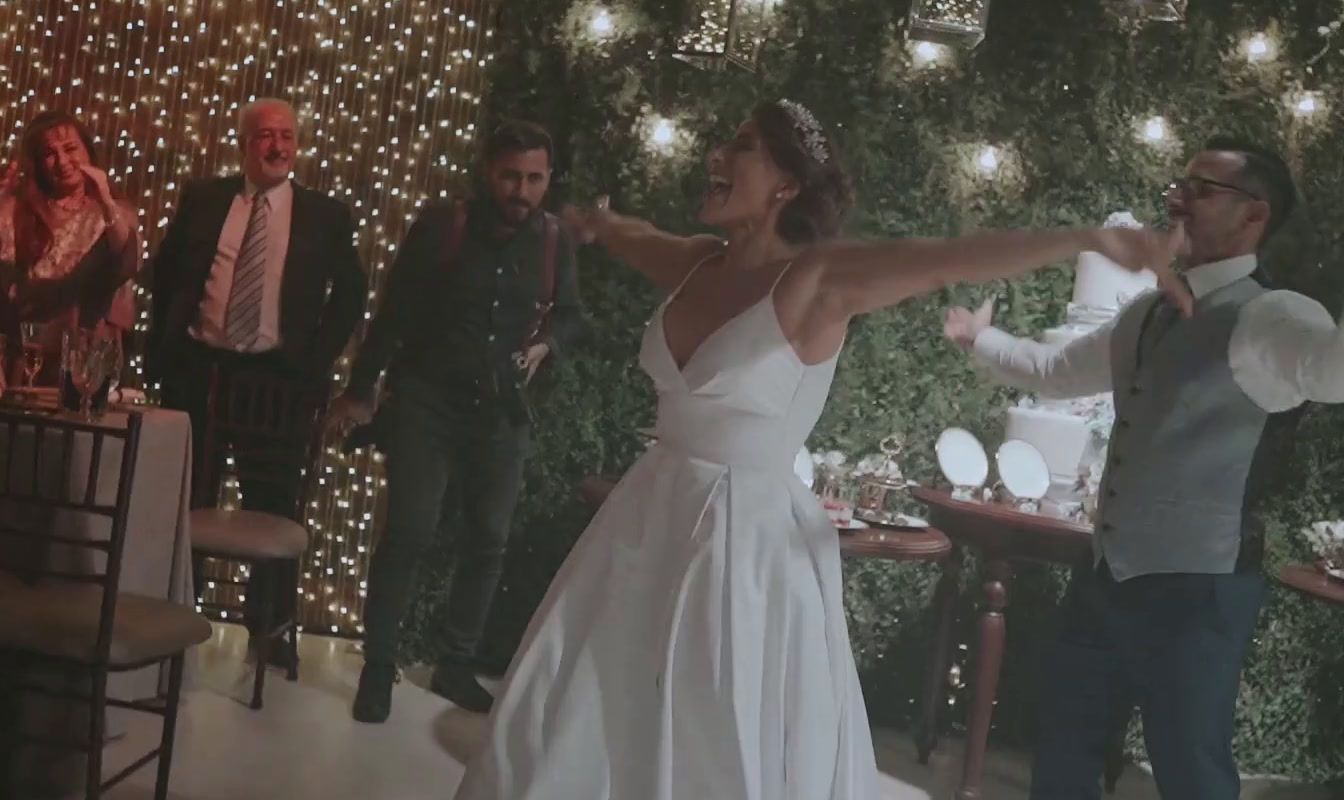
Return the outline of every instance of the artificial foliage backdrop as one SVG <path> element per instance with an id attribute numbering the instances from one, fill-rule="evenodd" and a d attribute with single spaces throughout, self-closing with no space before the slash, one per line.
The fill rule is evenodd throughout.
<path id="1" fill-rule="evenodd" d="M 705 179 L 702 158 L 709 144 L 724 141 L 757 99 L 786 96 L 809 105 L 837 136 L 859 191 L 850 233 L 875 236 L 942 236 L 988 227 L 1096 225 L 1121 208 L 1158 222 L 1161 191 L 1204 137 L 1218 132 L 1247 135 L 1289 154 L 1308 205 L 1267 258 L 1282 283 L 1313 295 L 1337 312 L 1344 276 L 1344 165 L 1338 150 L 1344 128 L 1344 61 L 1338 0 L 1199 0 L 1184 23 L 1120 23 L 1099 0 L 1016 0 L 993 5 L 984 42 L 970 55 L 907 43 L 903 0 L 786 0 L 772 5 L 775 26 L 762 47 L 759 70 L 702 71 L 665 55 L 684 30 L 680 3 L 514 0 L 500 10 L 487 113 L 536 119 L 551 127 L 560 145 L 555 202 L 611 193 L 614 206 L 675 231 L 690 232 Z M 653 420 L 652 388 L 635 363 L 638 339 L 658 297 L 642 279 L 595 251 L 582 256 L 583 287 L 593 335 L 561 372 L 545 409 L 504 584 L 488 636 L 491 654 L 505 659 L 588 517 L 573 489 L 584 475 L 622 471 L 641 450 L 635 430 Z M 854 323 L 828 407 L 809 446 L 863 456 L 892 432 L 909 442 L 907 470 L 923 482 L 933 479 L 932 443 L 944 426 L 964 425 L 996 447 L 1010 393 L 987 386 L 940 334 L 946 307 L 998 297 L 998 323 L 1017 333 L 1036 333 L 1062 320 L 1072 275 L 1062 266 L 1013 283 L 951 289 Z M 1319 779 L 1344 774 L 1344 615 L 1275 588 L 1270 597 L 1245 676 L 1236 746 L 1244 771 Z M 930 629 L 924 610 L 938 572 L 933 567 L 849 562 L 846 599 L 853 641 L 874 722 L 904 724 L 914 711 Z M 1317 407 L 1307 415 L 1293 476 L 1296 490 L 1276 504 L 1268 567 L 1309 558 L 1299 528 L 1314 520 L 1344 516 L 1344 410 Z M 1032 737 L 1035 678 L 1065 575 L 1049 569 L 1022 569 L 1009 600 L 1009 647 L 995 720 L 999 740 L 1027 743 Z M 451 544 L 446 538 L 407 630 L 409 655 L 432 657 Z M 968 579 L 957 641 L 972 643 L 977 581 Z M 957 725 L 968 694 L 955 690 L 945 719 Z M 965 683 L 972 668 L 963 649 L 948 683 Z"/>

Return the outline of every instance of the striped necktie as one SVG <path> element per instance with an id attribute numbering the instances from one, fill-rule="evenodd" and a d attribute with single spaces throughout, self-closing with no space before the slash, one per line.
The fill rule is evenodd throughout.
<path id="1" fill-rule="evenodd" d="M 235 263 L 233 279 L 227 307 L 225 331 L 228 344 L 236 349 L 245 350 L 254 346 L 260 334 L 261 310 L 266 271 L 267 231 L 270 207 L 267 196 L 259 191 L 254 196 L 246 231 Z"/>

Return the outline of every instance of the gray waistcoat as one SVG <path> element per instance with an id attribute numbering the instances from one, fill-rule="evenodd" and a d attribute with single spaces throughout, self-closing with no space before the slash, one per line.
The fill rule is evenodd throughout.
<path id="1" fill-rule="evenodd" d="M 1098 559 L 1104 558 L 1117 580 L 1153 573 L 1229 573 L 1258 562 L 1262 538 L 1254 510 L 1284 455 L 1282 426 L 1249 398 L 1235 381 L 1228 359 L 1229 344 L 1242 307 L 1268 290 L 1249 277 L 1200 298 L 1192 318 L 1181 320 L 1159 294 L 1143 297 L 1122 311 L 1112 338 L 1112 366 L 1116 418 L 1101 484 L 1094 550 Z"/>

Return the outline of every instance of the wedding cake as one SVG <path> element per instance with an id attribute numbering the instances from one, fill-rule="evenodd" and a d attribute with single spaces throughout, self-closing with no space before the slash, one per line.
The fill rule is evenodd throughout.
<path id="1" fill-rule="evenodd" d="M 1046 503 L 1066 515 L 1076 515 L 1084 503 L 1095 491 L 1114 415 L 1110 393 L 1090 397 L 1069 399 L 1025 398 L 1007 412 L 1006 439 L 1027 441 L 1042 453 L 1051 472 L 1052 484 Z M 1043 332 L 1042 344 L 1060 348 L 1111 320 L 1133 297 L 1156 286 L 1156 277 L 1152 272 L 1132 273 L 1098 253 L 1085 251 L 1077 259 L 1073 292 L 1064 325 Z M 1110 215 L 1104 227 L 1142 227 L 1128 211 Z"/>

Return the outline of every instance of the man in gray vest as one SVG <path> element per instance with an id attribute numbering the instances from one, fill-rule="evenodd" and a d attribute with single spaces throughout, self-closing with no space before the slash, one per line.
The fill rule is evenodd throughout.
<path id="1" fill-rule="evenodd" d="M 1258 511 L 1289 448 L 1297 411 L 1307 402 L 1344 402 L 1344 335 L 1323 307 L 1298 293 L 1270 290 L 1257 262 L 1257 252 L 1293 209 L 1296 193 L 1290 170 L 1276 154 L 1234 139 L 1214 138 L 1166 193 L 1169 216 L 1186 234 L 1179 262 L 1197 303 L 1187 319 L 1155 292 L 1141 295 L 1103 328 L 1056 349 L 990 328 L 991 308 L 950 310 L 945 331 L 1001 381 L 1050 396 L 1071 397 L 1114 391 L 1116 413 L 1097 510 L 1094 569 L 1077 569 L 1064 608 L 1060 639 L 1047 667 L 1031 796 L 1035 800 L 1098 799 L 1107 742 L 1137 704 L 1156 781 L 1164 800 L 1231 800 L 1239 794 L 1239 777 L 1231 746 L 1240 672 L 1266 589 L 1260 565 L 1264 534 Z"/>

